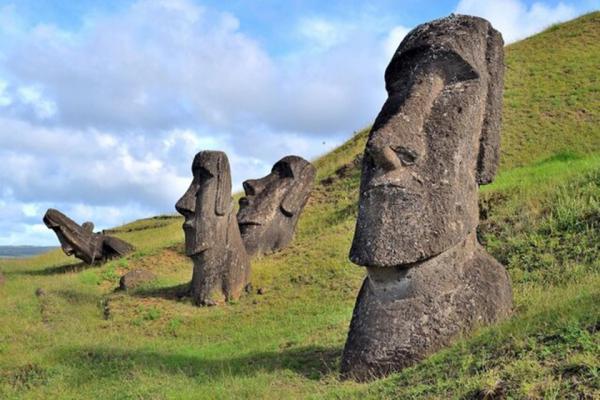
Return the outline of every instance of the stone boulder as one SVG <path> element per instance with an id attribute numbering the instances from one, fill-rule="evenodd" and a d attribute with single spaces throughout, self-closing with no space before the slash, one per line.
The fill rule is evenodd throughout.
<path id="1" fill-rule="evenodd" d="M 128 272 L 120 278 L 119 289 L 124 290 L 130 290 L 152 281 L 157 278 L 155 274 L 149 271 L 141 269 L 137 269 Z"/>

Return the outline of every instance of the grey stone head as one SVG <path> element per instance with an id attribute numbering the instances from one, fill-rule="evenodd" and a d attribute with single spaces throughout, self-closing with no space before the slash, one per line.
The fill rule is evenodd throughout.
<path id="1" fill-rule="evenodd" d="M 272 252 L 285 246 L 291 241 L 299 216 L 309 197 L 316 173 L 314 166 L 303 158 L 296 156 L 286 156 L 274 164 L 271 173 L 259 179 L 246 180 L 243 184 L 245 195 L 239 202 L 240 207 L 237 218 L 243 240 L 248 253 L 252 254 Z"/>
<path id="2" fill-rule="evenodd" d="M 88 264 L 92 264 L 116 257 L 123 256 L 135 249 L 130 244 L 120 239 L 99 233 L 94 233 L 94 224 L 91 222 L 84 222 L 81 226 L 61 212 L 55 209 L 48 209 L 42 220 L 48 228 L 53 230 L 57 236 L 61 245 L 63 252 L 67 255 L 73 255 L 82 260 Z"/>
<path id="3" fill-rule="evenodd" d="M 207 250 L 219 246 L 225 246 L 228 219 L 232 209 L 232 201 L 231 194 L 232 186 L 229 162 L 225 153 L 218 151 L 202 151 L 195 156 L 192 166 L 193 180 L 186 192 L 176 203 L 176 210 L 185 217 L 184 226 L 186 254 L 190 256 L 198 255 Z"/>
<path id="4" fill-rule="evenodd" d="M 101 236 L 93 233 L 94 224 L 90 222 L 86 222 L 81 226 L 56 209 L 48 209 L 42 220 L 46 226 L 54 231 L 61 245 L 63 252 L 68 256 L 73 255 L 91 265 L 97 259 L 101 258 L 102 248 L 102 240 Z"/>
<path id="5" fill-rule="evenodd" d="M 365 266 L 382 267 L 410 264 L 439 254 L 466 237 L 478 225 L 477 193 L 478 185 L 490 182 L 494 176 L 498 165 L 503 77 L 503 43 L 501 35 L 484 19 L 458 14 L 418 26 L 401 43 L 384 74 L 388 97 L 373 126 L 366 146 L 361 179 L 359 211 L 350 257 L 354 263 Z"/>

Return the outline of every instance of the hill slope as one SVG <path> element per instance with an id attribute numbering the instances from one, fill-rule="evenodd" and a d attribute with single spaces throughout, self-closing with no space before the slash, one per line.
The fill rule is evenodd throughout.
<path id="1" fill-rule="evenodd" d="M 368 385 L 339 381 L 336 374 L 354 302 L 364 271 L 346 260 L 354 229 L 359 172 L 355 157 L 362 152 L 367 131 L 361 132 L 338 149 L 316 161 L 319 182 L 302 217 L 293 246 L 279 253 L 253 261 L 253 288 L 264 288 L 262 296 L 254 292 L 231 304 L 217 308 L 197 308 L 178 296 L 191 274 L 191 263 L 183 254 L 183 236 L 179 217 L 160 217 L 139 221 L 114 229 L 115 234 L 135 244 L 138 251 L 126 258 L 92 269 L 54 252 L 23 260 L 0 261 L 7 282 L 0 287 L 0 398 L 137 398 L 152 399 L 177 398 L 478 398 L 507 395 L 513 398 L 598 398 L 600 266 L 600 134 L 592 122 L 580 123 L 578 112 L 567 102 L 560 113 L 540 114 L 548 98 L 527 92 L 528 88 L 552 86 L 557 76 L 536 71 L 551 70 L 558 61 L 544 58 L 552 55 L 558 37 L 597 46 L 599 12 L 552 29 L 508 48 L 504 148 L 501 173 L 496 182 L 482 189 L 480 234 L 490 252 L 507 266 L 514 283 L 516 312 L 511 321 L 481 330 L 411 369 Z M 589 73 L 590 53 L 574 52 L 572 74 L 563 84 L 561 93 L 597 93 L 597 81 Z M 131 293 L 114 292 L 120 274 L 135 267 L 153 270 L 160 278 L 152 284 Z M 597 127 L 598 110 L 593 96 L 583 99 Z M 519 71 L 535 71 L 531 81 Z"/>

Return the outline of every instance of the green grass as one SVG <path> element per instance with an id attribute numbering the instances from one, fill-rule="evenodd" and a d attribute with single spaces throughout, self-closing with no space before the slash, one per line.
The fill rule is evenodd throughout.
<path id="1" fill-rule="evenodd" d="M 504 118 L 501 165 L 503 169 L 526 165 L 533 161 L 546 158 L 560 152 L 569 152 L 588 154 L 600 151 L 600 78 L 598 72 L 600 62 L 600 12 L 594 12 L 564 24 L 557 25 L 541 33 L 507 47 L 504 104 Z"/>
<path id="2" fill-rule="evenodd" d="M 97 268 L 85 266 L 57 251 L 22 260 L 1 260 L 0 267 L 7 279 L 0 292 L 0 399 L 126 399 L 311 398 L 470 399 L 491 398 L 599 398 L 600 312 L 600 156 L 597 131 L 577 131 L 567 116 L 555 116 L 564 127 L 565 144 L 553 131 L 534 131 L 538 146 L 524 148 L 511 129 L 519 124 L 512 104 L 505 107 L 505 150 L 498 180 L 482 189 L 480 198 L 481 220 L 479 236 L 489 251 L 506 265 L 513 281 L 515 316 L 501 324 L 481 329 L 412 368 L 366 385 L 338 380 L 340 358 L 357 292 L 365 271 L 346 260 L 354 229 L 360 171 L 352 161 L 363 149 L 367 131 L 360 132 L 340 148 L 317 160 L 318 184 L 301 219 L 294 243 L 282 252 L 253 260 L 253 292 L 224 307 L 198 308 L 178 295 L 191 277 L 191 262 L 184 256 L 181 218 L 166 216 L 142 220 L 114 229 L 112 233 L 136 245 L 135 253 Z M 598 12 L 508 47 L 509 66 L 522 55 L 518 51 L 533 53 L 543 50 L 558 37 L 598 34 L 589 30 L 590 21 L 598 21 Z M 159 279 L 129 293 L 115 291 L 120 275 L 136 267 L 152 270 Z M 507 74 L 507 103 L 517 92 L 514 74 Z M 541 62 L 536 54 L 526 54 L 520 63 Z M 580 75 L 573 78 L 574 85 L 591 85 Z M 550 85 L 541 74 L 538 85 Z M 518 134 L 534 135 L 530 129 Z"/>

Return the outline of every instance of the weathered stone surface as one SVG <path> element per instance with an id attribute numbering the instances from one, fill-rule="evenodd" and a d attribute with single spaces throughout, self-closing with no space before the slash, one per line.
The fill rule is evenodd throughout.
<path id="1" fill-rule="evenodd" d="M 388 97 L 370 132 L 365 151 L 362 169 L 358 219 L 349 258 L 356 264 L 367 267 L 368 275 L 359 294 L 342 360 L 342 374 L 361 380 L 395 371 L 410 365 L 449 342 L 453 337 L 477 324 L 495 321 L 507 315 L 512 305 L 510 283 L 504 269 L 476 243 L 475 233 L 478 222 L 477 186 L 492 181 L 498 162 L 503 76 L 503 42 L 500 34 L 484 19 L 459 14 L 418 26 L 403 40 L 386 70 L 385 77 Z"/>
<path id="2" fill-rule="evenodd" d="M 410 267 L 405 266 L 389 267 L 368 267 L 368 275 L 363 284 L 356 303 L 342 361 L 342 371 L 345 376 L 363 381 L 379 377 L 412 365 L 432 353 L 449 344 L 456 336 L 467 332 L 474 327 L 495 322 L 509 315 L 512 302 L 512 294 L 508 275 L 504 267 L 489 255 L 476 241 L 472 233 L 462 242 L 439 255 Z"/>
<path id="3" fill-rule="evenodd" d="M 120 278 L 120 283 L 119 288 L 122 290 L 128 290 L 133 289 L 141 285 L 152 281 L 156 279 L 156 275 L 149 271 L 141 269 L 137 269 L 128 272 Z"/>
<path id="4" fill-rule="evenodd" d="M 286 247 L 291 241 L 300 215 L 310 195 L 317 170 L 309 162 L 298 156 L 286 156 L 274 164 L 271 173 L 261 179 L 248 180 L 243 183 L 246 196 L 240 199 L 239 203 L 240 207 L 237 218 L 243 241 L 249 255 L 270 253 Z"/>
<path id="5" fill-rule="evenodd" d="M 112 258 L 121 257 L 133 251 L 134 247 L 128 243 L 120 239 L 100 233 L 93 233 L 94 225 L 92 222 L 84 222 L 81 226 L 56 209 L 48 209 L 43 219 L 46 226 L 54 231 L 58 238 L 65 254 L 72 255 L 91 265 L 100 263 Z"/>
<path id="6" fill-rule="evenodd" d="M 229 163 L 225 153 L 216 151 L 202 151 L 195 156 L 192 167 L 193 180 L 188 189 L 176 205 L 177 211 L 185 217 L 184 225 L 186 253 L 194 261 L 194 270 L 190 288 L 192 297 L 197 305 L 212 305 L 239 298 L 248 282 L 250 271 L 249 259 L 243 244 L 233 208 L 231 193 L 232 187 Z"/>

